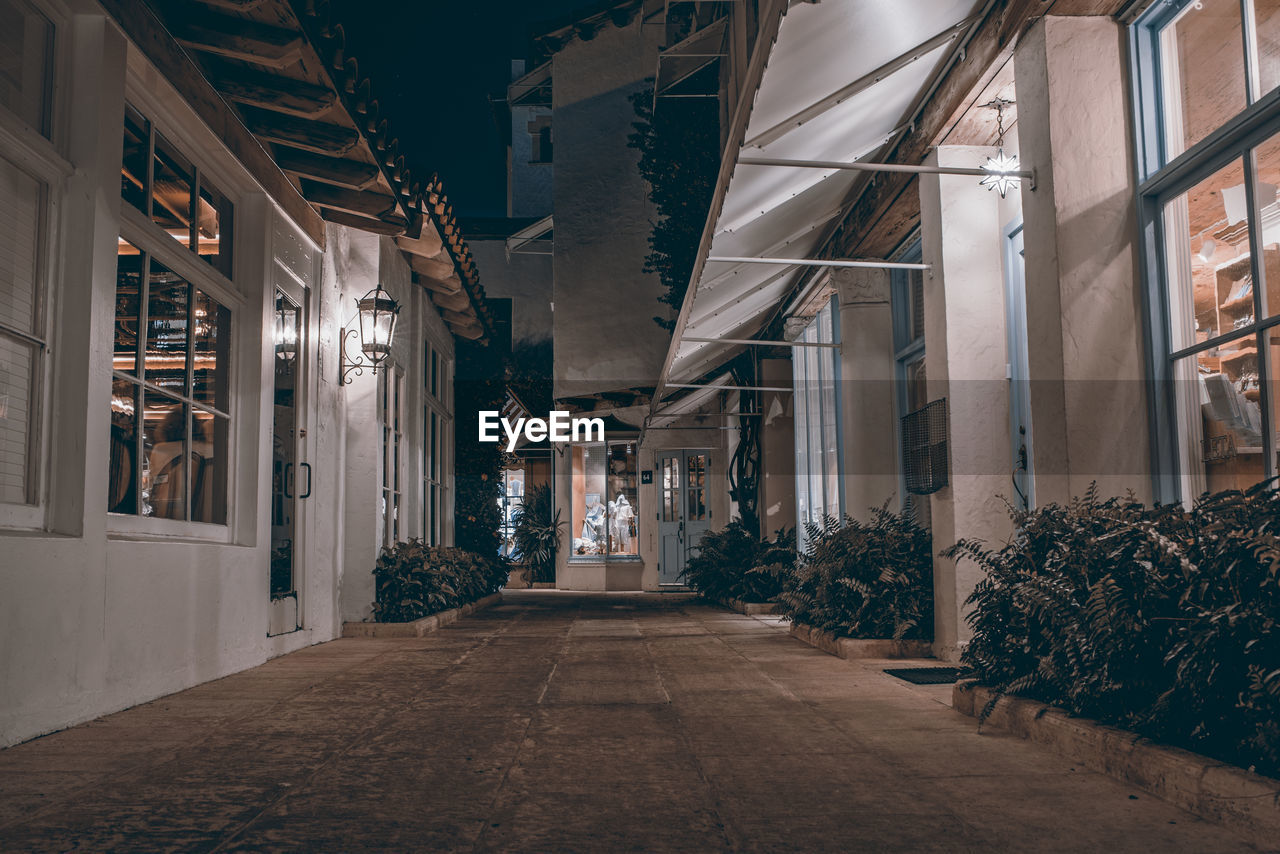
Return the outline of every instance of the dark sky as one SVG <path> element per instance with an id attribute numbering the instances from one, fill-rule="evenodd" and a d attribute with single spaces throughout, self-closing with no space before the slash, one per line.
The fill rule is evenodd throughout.
<path id="1" fill-rule="evenodd" d="M 370 77 L 383 117 L 388 117 L 410 168 L 424 178 L 438 171 L 457 214 L 468 216 L 505 216 L 505 150 L 488 97 L 504 97 L 511 58 L 528 58 L 532 49 L 530 35 L 578 10 L 599 6 L 599 0 L 338 0 L 332 0 L 332 16 L 344 25 L 349 55 L 357 57 L 361 75 Z"/>

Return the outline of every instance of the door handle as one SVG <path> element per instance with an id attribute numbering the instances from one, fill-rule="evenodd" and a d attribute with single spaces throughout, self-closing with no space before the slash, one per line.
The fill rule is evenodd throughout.
<path id="1" fill-rule="evenodd" d="M 310 497 L 312 493 L 312 468 L 308 462 L 302 462 L 298 464 L 300 468 L 305 468 L 306 472 L 306 486 L 305 493 L 298 496 L 299 499 L 305 499 Z"/>
<path id="2" fill-rule="evenodd" d="M 294 465 L 292 462 L 287 462 L 283 471 L 282 484 L 283 494 L 285 498 L 292 498 L 293 496 L 289 488 L 289 477 Z"/>

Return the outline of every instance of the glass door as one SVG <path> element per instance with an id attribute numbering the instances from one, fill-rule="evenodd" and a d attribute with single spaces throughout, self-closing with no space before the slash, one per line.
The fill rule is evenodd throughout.
<path id="1" fill-rule="evenodd" d="M 657 463 L 659 506 L 657 515 L 659 526 L 659 583 L 663 585 L 677 585 L 686 583 L 682 577 L 688 559 L 696 549 L 701 538 L 709 528 L 711 515 L 707 503 L 708 494 L 709 452 L 704 450 L 674 450 L 658 452 Z"/>
<path id="2" fill-rule="evenodd" d="M 305 435 L 302 416 L 305 399 L 305 361 L 303 299 L 297 299 L 277 289 L 273 316 L 274 368 L 270 542 L 270 592 L 272 605 L 268 635 L 277 635 L 296 631 L 301 625 L 298 591 L 301 559 L 301 502 L 312 494 L 312 474 L 310 465 L 302 460 L 300 439 Z"/>
<path id="3" fill-rule="evenodd" d="M 1021 510 L 1035 507 L 1032 450 L 1031 413 L 1026 306 L 1025 266 L 1023 226 L 1020 218 L 1006 230 L 1005 261 L 1006 299 L 1006 319 L 1009 391 L 1011 469 L 1015 500 Z"/>

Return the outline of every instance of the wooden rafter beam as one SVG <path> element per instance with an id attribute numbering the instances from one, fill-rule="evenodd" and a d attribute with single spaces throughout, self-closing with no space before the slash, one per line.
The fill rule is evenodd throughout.
<path id="1" fill-rule="evenodd" d="M 395 212 L 396 202 L 394 197 L 372 192 L 351 190 L 305 179 L 302 183 L 302 191 L 305 198 L 314 205 L 325 208 L 380 219 Z"/>
<path id="2" fill-rule="evenodd" d="M 283 69 L 296 63 L 302 58 L 303 34 L 289 30 L 265 25 L 228 15 L 214 14 L 174 15 L 175 35 L 181 44 L 201 52 L 248 62 L 268 68 Z"/>
<path id="3" fill-rule="evenodd" d="M 394 237 L 403 234 L 408 224 L 401 219 L 375 219 L 339 210 L 329 209 L 322 209 L 322 215 L 325 220 L 360 230 Z"/>
<path id="4" fill-rule="evenodd" d="M 223 64 L 211 69 L 211 74 L 218 89 L 227 99 L 272 111 L 308 119 L 320 117 L 331 110 L 337 101 L 337 94 L 330 89 L 280 75 L 260 73 L 243 68 L 232 67 L 228 64 Z"/>
<path id="5" fill-rule="evenodd" d="M 456 274 L 455 265 L 445 252 L 441 258 L 425 258 L 414 254 L 407 257 L 412 270 L 428 281 L 429 285 L 442 290 L 456 290 L 461 289 L 461 282 Z"/>
<path id="6" fill-rule="evenodd" d="M 203 3 L 207 5 L 227 9 L 233 11 L 247 11 L 253 9 L 262 4 L 263 0 L 202 0 Z"/>
<path id="7" fill-rule="evenodd" d="M 156 17 L 149 4 L 130 0 L 101 0 L 102 5 L 133 43 L 174 87 L 202 120 L 291 219 L 319 246 L 324 246 L 325 231 L 322 219 L 277 166 L 259 141 L 253 137 L 233 111 Z"/>
<path id="8" fill-rule="evenodd" d="M 430 290 L 429 295 L 432 303 L 439 308 L 457 312 L 461 312 L 470 307 L 470 297 L 460 290 L 453 293 L 446 293 Z"/>
<path id="9" fill-rule="evenodd" d="M 348 153 L 358 144 L 360 137 L 356 130 L 340 125 L 304 119 L 245 106 L 242 110 L 247 127 L 260 139 L 318 154 L 340 157 Z"/>
<path id="10" fill-rule="evenodd" d="M 376 184 L 379 174 L 376 166 L 358 161 L 331 157 L 291 148 L 281 145 L 276 150 L 276 160 L 281 169 L 286 172 L 352 190 L 365 190 Z"/>

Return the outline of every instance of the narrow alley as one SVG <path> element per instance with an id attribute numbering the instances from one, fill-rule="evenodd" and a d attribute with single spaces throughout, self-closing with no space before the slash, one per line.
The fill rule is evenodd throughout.
<path id="1" fill-rule="evenodd" d="M 985 730 L 948 708 L 951 686 L 914 686 L 881 673 L 887 662 L 839 660 L 792 640 L 777 619 L 739 616 L 679 594 L 576 594 L 553 591 L 506 592 L 504 603 L 418 640 L 337 640 L 275 659 L 262 666 L 0 752 L 0 848 L 6 851 L 499 851 L 1252 851 L 1222 829 L 1012 737 Z"/>

